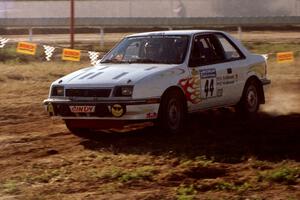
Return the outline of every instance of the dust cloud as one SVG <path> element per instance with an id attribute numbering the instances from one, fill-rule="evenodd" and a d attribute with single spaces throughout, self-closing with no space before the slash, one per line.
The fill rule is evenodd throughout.
<path id="1" fill-rule="evenodd" d="M 279 64 L 273 63 L 273 65 L 270 69 L 269 76 L 272 82 L 265 90 L 266 98 L 266 104 L 261 107 L 261 111 L 266 112 L 273 115 L 284 115 L 300 113 L 300 63 L 298 62 L 292 64 Z"/>
<path id="2" fill-rule="evenodd" d="M 300 90 L 296 93 L 289 93 L 282 89 L 276 88 L 270 88 L 272 95 L 273 96 L 267 97 L 266 103 L 262 108 L 261 110 L 268 113 L 275 115 L 285 115 L 289 114 L 300 113 Z"/>

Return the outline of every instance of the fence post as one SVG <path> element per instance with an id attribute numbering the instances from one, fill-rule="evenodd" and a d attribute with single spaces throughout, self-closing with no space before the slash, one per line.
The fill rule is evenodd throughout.
<path id="1" fill-rule="evenodd" d="M 100 27 L 100 47 L 103 52 L 104 44 L 104 28 L 102 27 Z"/>
<path id="2" fill-rule="evenodd" d="M 240 26 L 238 26 L 238 39 L 241 40 L 242 40 L 242 27 Z"/>
<path id="3" fill-rule="evenodd" d="M 29 34 L 29 41 L 32 42 L 33 40 L 33 29 L 31 26 L 28 30 Z"/>
<path id="4" fill-rule="evenodd" d="M 75 23 L 74 25 L 75 15 L 75 4 L 74 0 L 71 0 L 70 3 L 70 48 L 73 49 L 74 47 L 74 27 Z"/>

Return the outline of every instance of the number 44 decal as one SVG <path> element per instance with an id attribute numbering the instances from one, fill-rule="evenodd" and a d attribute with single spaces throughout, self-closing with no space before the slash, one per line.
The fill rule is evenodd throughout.
<path id="1" fill-rule="evenodd" d="M 201 98 L 206 98 L 215 97 L 216 95 L 216 78 L 212 78 L 210 79 L 204 79 L 202 82 L 203 87 L 204 85 L 204 90 L 201 96 L 203 97 Z"/>
<path id="2" fill-rule="evenodd" d="M 204 90 L 206 95 L 206 99 L 208 96 L 210 92 L 210 96 L 213 96 L 214 88 L 214 79 L 211 79 L 210 82 L 207 78 L 205 85 L 205 90 Z"/>

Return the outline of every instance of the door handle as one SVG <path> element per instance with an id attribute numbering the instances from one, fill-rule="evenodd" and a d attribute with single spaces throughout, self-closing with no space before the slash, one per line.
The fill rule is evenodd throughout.
<path id="1" fill-rule="evenodd" d="M 230 74 L 232 73 L 232 68 L 227 68 L 227 73 Z"/>

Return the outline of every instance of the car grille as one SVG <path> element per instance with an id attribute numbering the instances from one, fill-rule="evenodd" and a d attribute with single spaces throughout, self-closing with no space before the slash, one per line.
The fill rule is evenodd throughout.
<path id="1" fill-rule="evenodd" d="M 111 93 L 111 89 L 66 89 L 66 97 L 109 97 L 110 93 Z"/>

